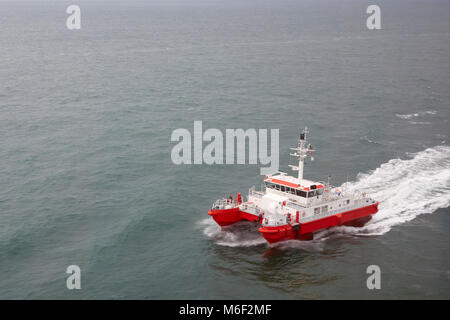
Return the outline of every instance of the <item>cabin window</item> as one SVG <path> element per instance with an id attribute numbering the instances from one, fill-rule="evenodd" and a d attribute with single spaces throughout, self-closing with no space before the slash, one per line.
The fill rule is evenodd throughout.
<path id="1" fill-rule="evenodd" d="M 323 193 L 323 189 L 321 188 L 316 190 L 317 195 L 322 195 Z"/>
<path id="2" fill-rule="evenodd" d="M 350 200 L 347 200 L 346 202 L 347 206 L 350 202 Z"/>
<path id="3" fill-rule="evenodd" d="M 292 192 L 289 190 L 292 190 L 288 187 L 285 187 L 286 190 L 284 190 L 288 193 Z"/>
<path id="4" fill-rule="evenodd" d="M 316 207 L 318 208 L 314 208 L 314 214 L 319 214 L 320 212 L 320 207 Z"/>
<path id="5" fill-rule="evenodd" d="M 327 206 L 323 206 L 322 209 L 322 213 L 327 213 L 328 211 L 328 206 L 326 205 Z"/>
<path id="6" fill-rule="evenodd" d="M 275 189 L 278 190 L 280 190 L 280 186 L 279 185 L 275 185 Z"/>
<path id="7" fill-rule="evenodd" d="M 291 187 L 291 192 L 290 190 L 291 194 L 295 194 L 294 195 L 296 194 L 296 190 L 292 188 Z"/>
<path id="8" fill-rule="evenodd" d="M 306 192 L 301 190 L 296 190 L 297 197 L 298 196 L 305 197 L 306 199 L 307 195 Z"/>
<path id="9" fill-rule="evenodd" d="M 285 192 L 285 186 L 280 186 L 282 192 Z"/>
<path id="10" fill-rule="evenodd" d="M 308 196 L 309 198 L 314 197 L 316 193 L 314 192 L 316 191 L 310 191 L 309 193 L 308 191 Z"/>

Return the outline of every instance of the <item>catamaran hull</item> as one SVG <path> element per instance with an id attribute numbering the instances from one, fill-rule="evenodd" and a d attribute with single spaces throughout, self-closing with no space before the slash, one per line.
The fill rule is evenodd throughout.
<path id="1" fill-rule="evenodd" d="M 378 201 L 377 203 L 364 207 L 345 212 L 340 213 L 327 217 L 315 220 L 305 223 L 301 223 L 295 226 L 288 224 L 280 226 L 263 226 L 259 228 L 259 231 L 266 240 L 271 244 L 288 240 L 313 240 L 313 233 L 318 231 L 336 226 L 344 225 L 351 226 L 361 226 L 368 222 L 371 218 L 378 210 Z"/>
<path id="2" fill-rule="evenodd" d="M 292 240 L 312 240 L 314 232 L 340 225 L 353 226 L 361 227 L 371 219 L 372 215 L 378 211 L 378 201 L 377 203 L 364 207 L 340 213 L 327 217 L 295 225 L 288 224 L 280 226 L 262 226 L 258 229 L 262 236 L 271 244 L 283 241 Z M 239 207 L 227 209 L 212 209 L 207 213 L 214 219 L 216 223 L 222 227 L 228 226 L 241 221 L 251 221 L 256 222 L 260 219 L 258 216 L 239 210 Z"/>
<path id="3" fill-rule="evenodd" d="M 213 218 L 216 223 L 222 227 L 228 226 L 238 222 L 248 220 L 248 221 L 257 222 L 259 217 L 249 213 L 239 210 L 239 206 L 235 208 L 225 209 L 212 209 L 207 213 Z"/>

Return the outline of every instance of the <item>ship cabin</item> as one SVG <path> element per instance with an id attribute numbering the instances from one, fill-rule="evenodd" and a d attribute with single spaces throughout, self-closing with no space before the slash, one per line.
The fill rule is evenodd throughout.
<path id="1" fill-rule="evenodd" d="M 286 197 L 295 202 L 306 205 L 310 205 L 319 201 L 323 195 L 324 185 L 320 183 L 318 183 L 304 179 L 299 180 L 291 176 L 287 176 L 284 172 L 279 174 L 267 176 L 264 180 L 265 187 L 267 192 L 276 194 L 280 196 Z"/>

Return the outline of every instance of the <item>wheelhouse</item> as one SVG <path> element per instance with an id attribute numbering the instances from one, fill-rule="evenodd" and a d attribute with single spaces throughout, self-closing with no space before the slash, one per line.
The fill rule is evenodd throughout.
<path id="1" fill-rule="evenodd" d="M 279 191 L 285 193 L 294 195 L 305 198 L 312 198 L 323 194 L 323 185 L 317 184 L 319 185 L 311 185 L 308 187 L 296 186 L 293 184 L 290 186 L 285 184 L 292 184 L 290 183 L 277 182 L 271 181 L 265 181 L 265 188 Z"/>

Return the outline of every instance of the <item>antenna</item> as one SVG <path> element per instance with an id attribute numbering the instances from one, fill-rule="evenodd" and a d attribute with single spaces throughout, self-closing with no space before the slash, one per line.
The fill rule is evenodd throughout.
<path id="1" fill-rule="evenodd" d="M 297 148 L 289 148 L 294 151 L 296 152 L 290 154 L 290 155 L 298 158 L 298 166 L 290 165 L 289 165 L 292 169 L 294 171 L 298 171 L 298 180 L 300 184 L 303 177 L 303 171 L 305 158 L 307 158 L 309 154 L 309 157 L 310 155 L 312 162 L 314 159 L 311 153 L 315 151 L 312 146 L 313 145 L 307 144 L 307 135 L 309 132 L 307 127 L 305 127 L 300 134 L 300 138 L 299 139 Z"/>

